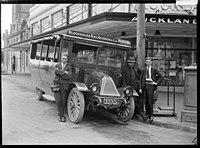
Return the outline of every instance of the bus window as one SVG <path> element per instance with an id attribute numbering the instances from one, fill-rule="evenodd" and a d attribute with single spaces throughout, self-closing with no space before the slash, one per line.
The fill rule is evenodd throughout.
<path id="1" fill-rule="evenodd" d="M 47 45 L 43 43 L 42 47 L 42 51 L 41 60 L 45 60 L 47 55 L 48 45 Z"/>
<path id="2" fill-rule="evenodd" d="M 58 62 L 59 58 L 60 46 L 60 39 L 59 41 L 55 43 L 55 49 L 54 62 Z"/>
<path id="3" fill-rule="evenodd" d="M 92 46 L 81 44 L 74 43 L 72 52 L 77 54 L 77 58 L 78 57 L 82 59 L 84 63 L 91 63 L 95 64 L 96 63 L 97 55 L 96 57 L 97 53 L 97 48 L 99 47 Z"/>
<path id="4" fill-rule="evenodd" d="M 42 46 L 42 42 L 38 42 L 37 45 L 36 58 L 36 59 L 40 59 Z"/>
<path id="5" fill-rule="evenodd" d="M 101 65 L 116 67 L 121 67 L 122 59 L 123 52 L 122 51 L 106 48 L 101 48 L 103 49 L 99 50 L 99 60 L 98 64 Z"/>
<path id="6" fill-rule="evenodd" d="M 37 43 L 32 43 L 31 46 L 31 57 L 30 55 L 31 59 L 35 59 L 36 55 L 37 47 Z"/>
<path id="7" fill-rule="evenodd" d="M 64 54 L 69 52 L 69 41 L 65 40 L 63 40 L 62 45 L 62 55 L 60 56 L 64 55 Z"/>
<path id="8" fill-rule="evenodd" d="M 96 62 L 96 52 L 93 50 L 80 50 L 79 52 L 78 50 L 78 55 L 77 56 L 82 59 L 84 63 L 91 63 L 95 64 Z"/>
<path id="9" fill-rule="evenodd" d="M 53 60 L 54 56 L 54 45 L 52 46 L 53 45 L 49 45 L 47 56 L 47 61 L 49 61 Z"/>
<path id="10" fill-rule="evenodd" d="M 43 47 L 42 54 L 42 58 L 47 59 L 45 60 L 49 61 L 53 60 L 54 54 L 54 50 L 55 40 L 51 39 L 52 40 L 47 40 L 43 41 Z"/>

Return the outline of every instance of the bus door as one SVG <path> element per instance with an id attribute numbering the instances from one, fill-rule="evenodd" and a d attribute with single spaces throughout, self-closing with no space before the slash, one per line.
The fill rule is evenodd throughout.
<path id="1" fill-rule="evenodd" d="M 40 76 L 43 83 L 42 85 L 46 88 L 47 86 L 47 90 L 46 91 L 50 90 L 50 85 L 54 84 L 53 83 L 54 75 L 55 77 L 54 70 L 54 64 L 58 61 L 57 57 L 53 55 L 57 54 L 58 50 L 56 49 L 59 49 L 55 47 L 56 43 L 56 40 L 52 38 L 53 39 L 44 40 L 42 46 L 42 51 L 40 61 Z"/>
<path id="2" fill-rule="evenodd" d="M 31 43 L 31 47 L 30 62 L 30 70 L 31 76 L 33 80 L 32 82 L 34 82 L 37 88 L 38 87 L 40 86 L 40 79 L 41 81 L 40 73 L 40 69 L 39 71 L 40 65 L 40 58 L 41 54 L 42 42 L 40 41 L 35 41 Z"/>

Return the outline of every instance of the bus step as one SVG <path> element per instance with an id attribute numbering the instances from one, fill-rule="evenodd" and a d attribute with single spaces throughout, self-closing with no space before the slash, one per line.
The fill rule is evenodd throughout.
<path id="1" fill-rule="evenodd" d="M 55 98 L 53 96 L 45 94 L 44 94 L 41 96 L 47 100 L 54 101 L 55 101 Z"/>

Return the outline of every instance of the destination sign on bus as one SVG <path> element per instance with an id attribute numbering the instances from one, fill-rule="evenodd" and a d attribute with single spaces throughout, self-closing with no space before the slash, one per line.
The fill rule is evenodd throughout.
<path id="1" fill-rule="evenodd" d="M 115 39 L 106 37 L 103 37 L 99 35 L 95 35 L 81 32 L 74 31 L 70 30 L 69 32 L 68 30 L 68 34 L 77 36 L 82 37 L 93 39 L 96 39 L 97 40 L 110 42 L 120 44 L 131 46 L 131 43 L 128 41 L 119 39 Z"/>

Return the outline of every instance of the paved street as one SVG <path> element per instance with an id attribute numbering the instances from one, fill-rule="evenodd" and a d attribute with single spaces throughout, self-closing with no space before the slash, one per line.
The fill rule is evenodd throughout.
<path id="1" fill-rule="evenodd" d="M 33 145 L 50 144 L 48 145 L 71 144 L 75 145 L 92 144 L 98 145 L 101 144 L 133 144 L 131 145 L 163 144 L 188 145 L 193 144 L 192 141 L 197 134 L 181 131 L 174 129 L 164 128 L 132 120 L 130 121 L 128 125 L 123 125 L 115 124 L 109 119 L 99 113 L 86 112 L 81 123 L 77 124 L 74 124 L 68 121 L 65 123 L 59 123 L 57 120 L 57 110 L 55 102 L 47 100 L 43 101 L 38 101 L 36 98 L 35 89 L 32 84 L 30 76 L 18 74 L 16 75 L 2 75 L 2 137 L 2 144 L 7 145 L 28 144 Z"/>

